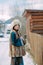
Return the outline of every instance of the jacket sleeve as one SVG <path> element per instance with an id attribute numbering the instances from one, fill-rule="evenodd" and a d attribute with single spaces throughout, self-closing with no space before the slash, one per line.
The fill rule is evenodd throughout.
<path id="1" fill-rule="evenodd" d="M 13 45 L 15 45 L 17 41 L 16 37 L 16 33 L 15 32 L 11 32 L 11 41 Z"/>

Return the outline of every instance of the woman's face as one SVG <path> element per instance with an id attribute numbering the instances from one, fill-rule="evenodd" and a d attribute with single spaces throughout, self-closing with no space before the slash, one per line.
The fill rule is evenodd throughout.
<path id="1" fill-rule="evenodd" d="M 19 30 L 20 26 L 18 25 L 17 24 L 14 28 L 14 29 Z"/>

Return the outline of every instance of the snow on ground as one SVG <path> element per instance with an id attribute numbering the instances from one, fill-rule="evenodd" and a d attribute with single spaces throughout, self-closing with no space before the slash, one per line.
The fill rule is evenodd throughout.
<path id="1" fill-rule="evenodd" d="M 9 52 L 9 42 L 4 40 L 6 40 L 6 38 L 1 41 L 0 42 L 0 65 L 10 65 L 10 61 Z M 30 54 L 26 52 L 26 55 L 23 57 L 24 61 L 24 65 L 35 65 L 32 58 Z"/>
<path id="2" fill-rule="evenodd" d="M 26 55 L 22 58 L 24 58 L 24 65 L 35 65 L 35 64 L 29 52 L 28 54 L 26 51 Z"/>
<path id="3" fill-rule="evenodd" d="M 8 42 L 0 42 L 0 65 L 10 65 L 10 60 L 8 50 L 9 52 L 9 47 L 7 46 L 9 46 Z"/>

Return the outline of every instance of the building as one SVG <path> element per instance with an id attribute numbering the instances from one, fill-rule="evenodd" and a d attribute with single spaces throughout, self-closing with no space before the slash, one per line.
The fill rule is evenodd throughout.
<path id="1" fill-rule="evenodd" d="M 23 15 L 26 19 L 26 29 L 27 37 L 30 43 L 31 49 L 30 48 L 31 53 L 33 56 L 35 60 L 38 65 L 43 65 L 43 10 L 25 10 L 23 14 Z"/>

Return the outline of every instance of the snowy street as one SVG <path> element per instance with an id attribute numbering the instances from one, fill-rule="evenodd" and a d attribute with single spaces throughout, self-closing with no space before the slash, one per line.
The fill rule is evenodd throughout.
<path id="1" fill-rule="evenodd" d="M 10 65 L 10 61 L 9 52 L 9 41 L 8 43 L 7 38 L 5 38 L 4 40 L 3 38 L 2 42 L 0 38 L 0 65 Z M 27 54 L 23 57 L 24 59 L 24 65 L 35 65 L 32 58 L 31 57 L 29 53 L 25 53 Z"/>

